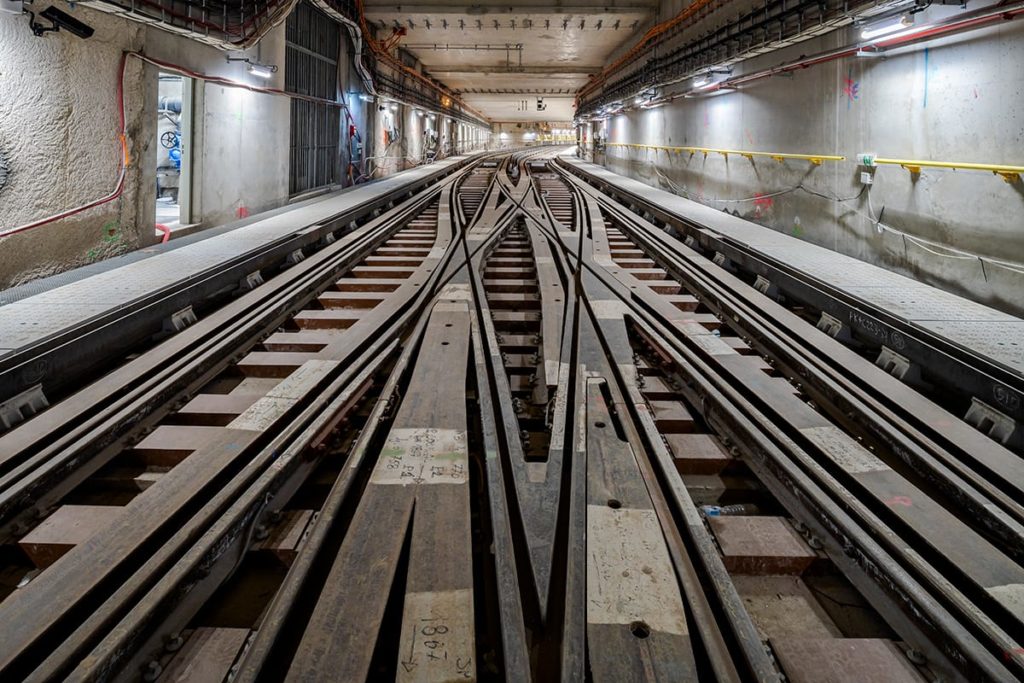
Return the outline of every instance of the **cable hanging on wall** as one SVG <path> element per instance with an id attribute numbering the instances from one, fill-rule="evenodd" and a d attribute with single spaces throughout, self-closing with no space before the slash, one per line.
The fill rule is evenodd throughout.
<path id="1" fill-rule="evenodd" d="M 902 238 L 905 252 L 909 243 L 935 256 L 948 259 L 968 261 L 978 261 L 987 283 L 988 277 L 986 265 L 994 266 L 1018 274 L 1024 274 L 1024 264 L 995 258 L 955 248 L 919 237 L 883 222 L 885 207 L 876 215 L 872 205 L 869 187 L 864 185 L 857 194 L 847 197 L 841 197 L 807 188 L 802 182 L 792 187 L 744 198 L 729 198 L 697 197 L 688 191 L 685 185 L 681 187 L 673 181 L 658 168 L 657 164 L 648 158 L 647 161 L 664 186 L 669 188 L 672 193 L 690 200 L 707 205 L 711 203 L 741 203 L 756 202 L 799 191 L 833 202 L 844 204 L 866 198 L 868 213 L 864 212 L 852 207 L 847 207 L 853 214 L 869 220 L 878 233 L 888 233 Z M 741 214 L 722 209 L 733 215 Z"/>

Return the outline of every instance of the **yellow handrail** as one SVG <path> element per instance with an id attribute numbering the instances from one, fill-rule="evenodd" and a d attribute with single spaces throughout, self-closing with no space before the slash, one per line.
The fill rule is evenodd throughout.
<path id="1" fill-rule="evenodd" d="M 632 143 L 607 143 L 607 146 L 618 146 L 660 150 L 679 153 L 688 152 L 692 155 L 696 153 L 702 153 L 706 156 L 710 153 L 722 154 L 727 159 L 730 154 L 744 157 L 752 161 L 755 156 L 770 158 L 779 162 L 789 159 L 806 160 L 815 165 L 819 165 L 824 161 L 840 161 L 845 160 L 845 156 L 813 154 L 801 154 L 739 150 L 700 147 L 647 145 Z"/>
<path id="2" fill-rule="evenodd" d="M 842 161 L 847 157 L 835 155 L 796 154 L 682 146 L 670 146 L 609 142 L 606 146 L 613 146 L 660 150 L 668 152 L 688 152 L 692 155 L 696 153 L 702 153 L 706 156 L 710 153 L 720 154 L 727 158 L 730 154 L 747 158 L 751 160 L 756 156 L 767 157 L 780 162 L 786 159 L 806 160 L 817 166 L 824 161 Z M 898 165 L 914 174 L 919 174 L 922 167 L 929 167 L 989 171 L 1000 176 L 1007 182 L 1017 182 L 1024 173 L 1024 166 L 1001 165 L 966 162 L 952 162 L 879 158 L 874 158 L 869 165 L 883 164 Z"/>
<path id="3" fill-rule="evenodd" d="M 1016 182 L 1024 172 L 1024 166 L 997 165 L 966 162 L 950 162 L 919 160 L 910 160 L 879 158 L 873 158 L 873 164 L 882 164 L 899 165 L 913 174 L 919 174 L 922 167 L 950 168 L 955 169 L 989 171 L 1000 176 L 1007 182 Z"/>

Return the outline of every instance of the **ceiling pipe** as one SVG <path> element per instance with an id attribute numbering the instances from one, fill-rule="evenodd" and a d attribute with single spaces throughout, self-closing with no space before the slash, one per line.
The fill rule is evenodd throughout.
<path id="1" fill-rule="evenodd" d="M 578 91 L 577 98 L 577 104 L 584 98 L 606 82 L 608 77 L 619 70 L 624 65 L 642 54 L 655 40 L 691 17 L 716 0 L 695 0 L 691 4 L 684 8 L 676 15 L 670 19 L 660 23 L 649 29 L 641 39 L 633 47 L 611 64 L 606 67 Z"/>
<path id="2" fill-rule="evenodd" d="M 487 124 L 491 123 L 483 114 L 470 107 L 460 98 L 446 88 L 420 73 L 410 68 L 393 56 L 372 35 L 367 24 L 365 16 L 365 9 L 363 0 L 357 0 L 357 6 L 359 17 L 359 23 L 363 35 L 367 43 L 378 59 L 385 62 L 393 69 L 417 79 L 439 95 L 443 103 L 445 99 L 459 104 L 462 109 L 471 113 L 479 119 L 481 123 Z"/>
<path id="3" fill-rule="evenodd" d="M 266 34 L 285 20 L 299 0 L 280 0 L 261 5 L 253 1 L 240 3 L 229 8 L 228 4 L 219 2 L 213 6 L 218 12 L 211 12 L 211 7 L 204 3 L 200 8 L 191 2 L 175 2 L 171 0 L 131 0 L 126 3 L 122 0 L 85 0 L 79 4 L 101 11 L 143 23 L 205 43 L 219 49 L 232 51 L 245 50 L 255 46 Z M 256 9 L 247 19 L 245 9 Z M 184 4 L 189 12 L 175 9 Z M 195 7 L 199 16 L 191 14 Z"/>
<path id="4" fill-rule="evenodd" d="M 886 51 L 989 26 L 1004 21 L 1011 21 L 1024 14 L 1024 0 L 999 3 L 906 30 L 894 35 L 858 42 L 756 71 L 726 79 L 712 85 L 697 87 L 648 102 L 646 108 L 684 98 L 705 96 L 738 90 L 742 86 L 762 79 L 861 54 L 884 55 Z M 664 83 L 661 87 L 683 81 L 706 69 L 701 69 L 684 77 Z"/>
<path id="5" fill-rule="evenodd" d="M 859 42 L 779 65 L 724 80 L 710 88 L 692 89 L 686 93 L 673 95 L 671 99 L 699 93 L 710 93 L 723 88 L 735 88 L 759 80 L 847 57 L 855 56 L 859 52 L 876 52 L 882 54 L 887 50 L 910 45 L 984 27 L 996 23 L 1013 20 L 1024 13 L 1024 0 L 1017 0 L 1016 2 L 991 5 L 963 14 L 909 29 L 893 36 Z"/>
<path id="6" fill-rule="evenodd" d="M 286 20 L 299 0 L 273 0 L 265 4 L 250 0 L 230 5 L 222 0 L 211 5 L 194 3 L 190 0 L 83 0 L 82 5 L 151 25 L 207 44 L 222 50 L 238 51 L 252 48 L 270 31 Z M 377 59 L 396 71 L 409 75 L 435 93 L 447 109 L 453 102 L 477 119 L 480 125 L 489 125 L 489 120 L 445 87 L 401 63 L 378 41 L 374 39 L 367 25 L 362 0 L 356 2 L 357 17 L 349 17 L 350 9 L 335 0 L 313 0 L 315 5 L 346 27 L 354 44 L 356 69 L 367 93 L 378 95 L 374 80 L 363 62 L 363 42 L 367 44 Z"/>

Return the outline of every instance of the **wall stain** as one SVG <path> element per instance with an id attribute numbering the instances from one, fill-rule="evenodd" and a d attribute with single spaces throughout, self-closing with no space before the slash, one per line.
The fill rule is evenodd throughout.
<path id="1" fill-rule="evenodd" d="M 2 191 L 8 180 L 10 173 L 10 168 L 7 160 L 2 150 L 0 150 L 0 191 Z"/>
<path id="2" fill-rule="evenodd" d="M 929 76 L 929 47 L 924 47 L 924 85 L 923 104 L 923 108 L 927 107 L 928 98 Z"/>

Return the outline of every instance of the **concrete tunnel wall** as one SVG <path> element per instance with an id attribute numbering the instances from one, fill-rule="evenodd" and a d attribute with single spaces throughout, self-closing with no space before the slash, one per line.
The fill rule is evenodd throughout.
<path id="1" fill-rule="evenodd" d="M 120 154 L 117 87 L 121 53 L 133 50 L 201 73 L 283 88 L 283 68 L 269 81 L 256 82 L 241 63 L 227 63 L 225 53 L 170 33 L 98 11 L 57 2 L 57 6 L 96 28 L 93 36 L 85 41 L 63 31 L 38 38 L 31 34 L 26 17 L 0 13 L 0 150 L 9 168 L 6 184 L 0 190 L 0 230 L 21 226 L 105 196 L 115 188 Z M 289 99 L 194 80 L 195 92 L 192 183 L 192 221 L 209 226 L 280 205 L 288 199 Z M 155 222 L 157 67 L 129 58 L 124 82 L 129 164 L 122 198 L 77 215 L 0 240 L 0 288 L 81 266 L 156 242 Z M 260 57 L 265 62 L 284 64 L 283 25 L 261 40 Z"/>
<path id="2" fill-rule="evenodd" d="M 1021 181 L 1010 184 L 990 172 L 924 168 L 917 178 L 898 166 L 878 166 L 871 186 L 863 194 L 856 154 L 866 152 L 889 158 L 1024 165 L 1024 21 L 897 50 L 885 58 L 848 58 L 756 82 L 738 92 L 680 100 L 658 108 L 627 112 L 604 123 L 609 142 L 846 156 L 846 160 L 813 166 L 803 160 L 779 163 L 766 157 L 708 156 L 609 146 L 602 162 L 612 170 L 825 247 L 879 265 L 1017 315 L 1024 314 L 1024 187 Z M 734 76 L 853 42 L 853 30 L 848 28 L 736 66 Z M 929 10 L 930 18 L 956 13 L 954 7 Z M 874 223 L 883 210 L 881 231 Z"/>
<path id="3" fill-rule="evenodd" d="M 273 29 L 251 51 L 231 54 L 280 66 L 268 81 L 248 74 L 244 63 L 228 63 L 227 53 L 175 34 L 106 13 L 57 1 L 56 5 L 96 28 L 94 36 L 84 41 L 65 32 L 33 37 L 26 16 L 0 14 L 0 232 L 49 217 L 107 195 L 115 188 L 120 154 L 117 87 L 121 54 L 129 50 L 203 74 L 250 85 L 284 89 L 285 25 Z M 288 203 L 289 199 L 290 99 L 194 79 L 191 151 L 191 221 L 200 228 L 213 227 Z M 129 58 L 124 82 L 129 165 L 121 198 L 75 216 L 0 239 L 0 288 L 21 284 L 155 243 L 156 136 L 159 68 Z M 377 106 L 358 97 L 364 88 L 353 66 L 348 33 L 342 30 L 342 53 L 339 57 L 339 95 L 343 96 L 362 140 L 361 157 L 379 157 L 350 169 L 349 121 L 343 116 L 338 159 L 339 187 L 364 174 L 379 178 L 423 162 L 423 122 L 412 107 L 400 106 L 394 117 L 404 123 L 400 142 L 386 148 L 383 143 L 384 119 L 377 115 Z M 459 137 L 454 147 L 459 153 L 481 148 L 487 141 L 481 129 L 472 126 L 472 134 Z M 449 139 L 455 127 L 447 125 Z"/>
<path id="4" fill-rule="evenodd" d="M 0 229 L 10 229 L 107 195 L 114 189 L 121 147 L 118 138 L 117 71 L 122 50 L 136 49 L 145 43 L 146 28 L 79 8 L 73 14 L 97 28 L 93 38 L 85 41 L 63 33 L 34 38 L 25 18 L 0 13 L 0 153 L 6 157 L 9 169 L 7 183 L 0 190 Z M 151 212 L 155 198 L 137 191 L 147 169 L 135 163 L 128 170 L 124 197 L 74 218 L 0 240 L 0 286 L 6 286 L 114 255 L 131 247 L 154 242 L 152 221 L 143 229 L 137 216 Z M 132 159 L 144 158 L 157 121 L 138 116 L 152 99 L 151 109 L 155 111 L 156 79 L 145 78 L 143 65 L 135 60 L 126 67 L 125 92 Z"/>

